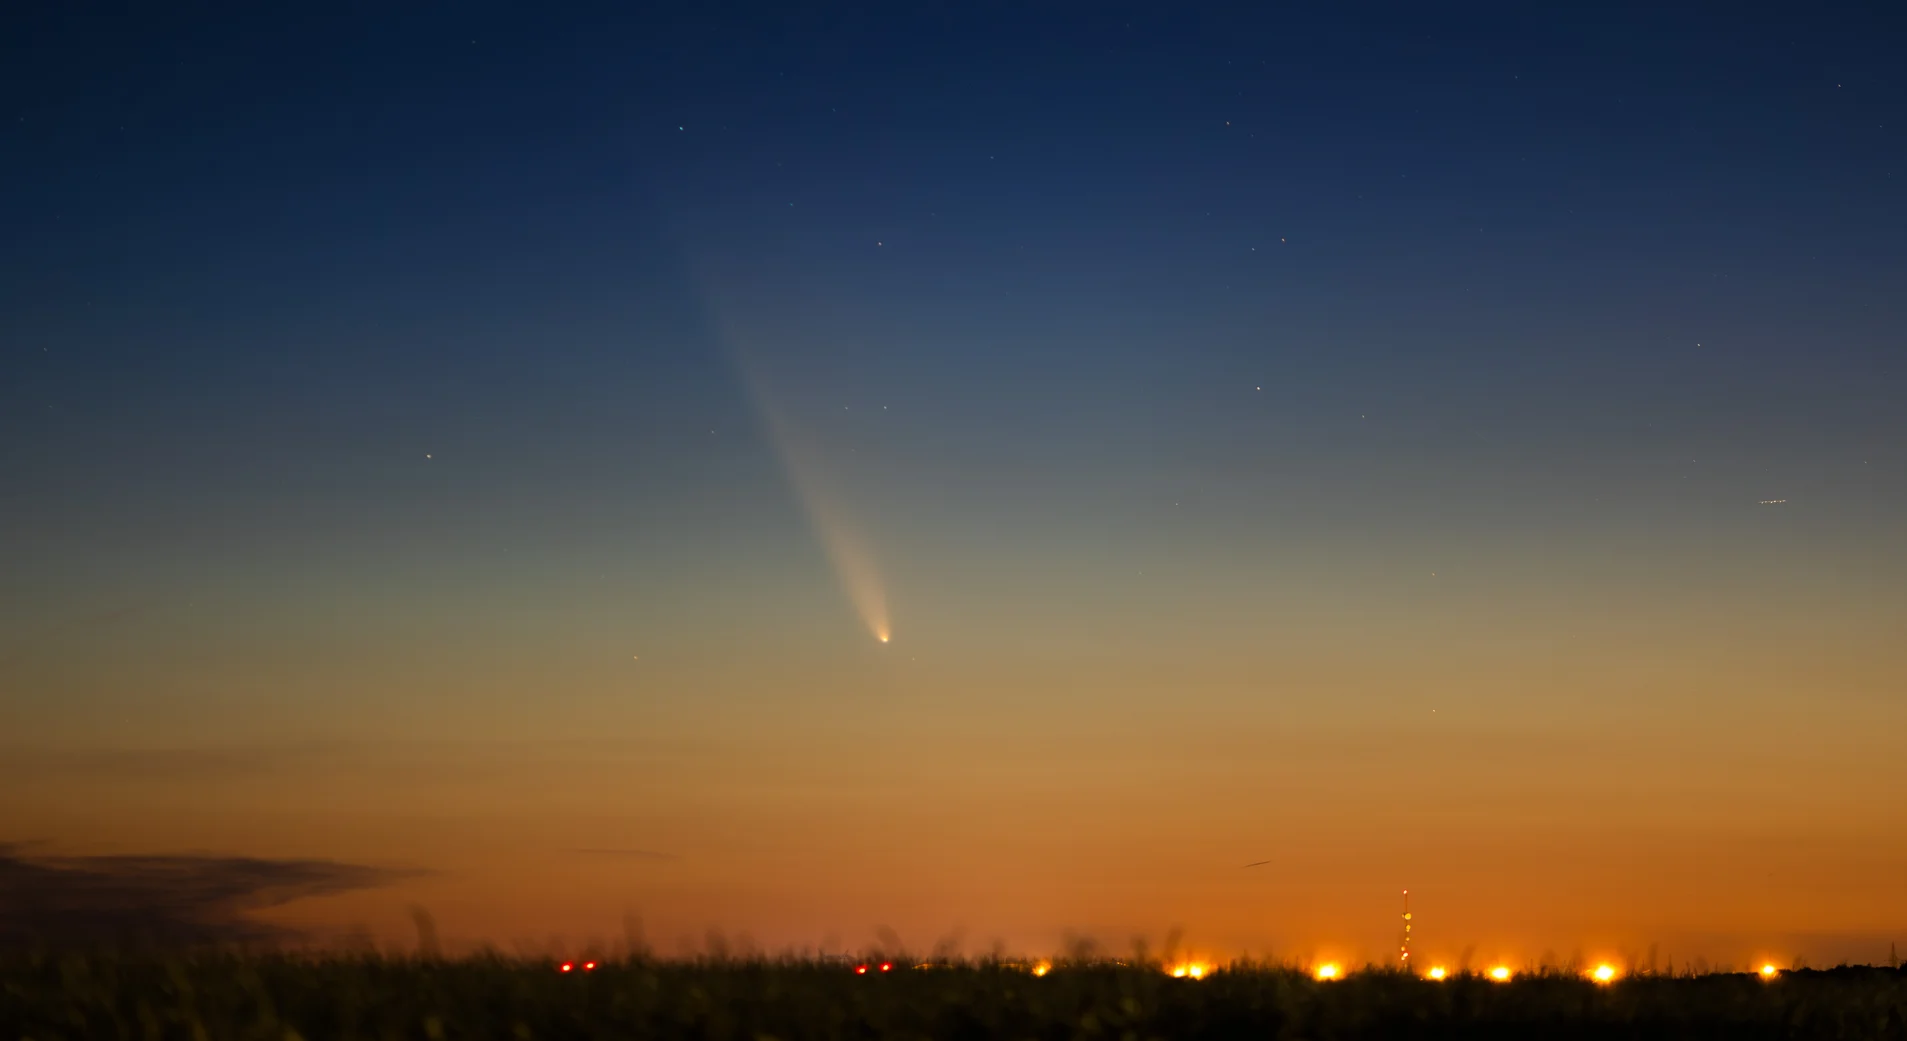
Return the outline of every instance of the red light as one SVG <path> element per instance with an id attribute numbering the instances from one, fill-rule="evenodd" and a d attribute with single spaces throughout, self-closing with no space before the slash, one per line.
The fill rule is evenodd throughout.
<path id="1" fill-rule="evenodd" d="M 565 973 L 571 972 L 573 968 L 572 963 L 564 962 L 559 967 L 559 971 Z"/>
<path id="2" fill-rule="evenodd" d="M 587 971 L 592 971 L 597 967 L 597 963 L 593 961 L 584 962 L 583 968 Z"/>
<path id="3" fill-rule="evenodd" d="M 887 972 L 891 970 L 892 964 L 884 961 L 880 966 L 880 971 Z"/>
<path id="4" fill-rule="evenodd" d="M 857 965 L 855 969 L 856 974 L 865 974 L 867 971 L 867 965 Z"/>

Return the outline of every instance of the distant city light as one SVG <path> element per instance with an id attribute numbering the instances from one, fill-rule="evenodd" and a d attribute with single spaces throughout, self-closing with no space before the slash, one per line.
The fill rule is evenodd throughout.
<path id="1" fill-rule="evenodd" d="M 1511 977 L 1511 970 L 1505 966 L 1497 966 L 1490 969 L 1489 973 L 1490 979 L 1500 982 L 1508 981 Z"/>
<path id="2" fill-rule="evenodd" d="M 855 974 L 866 974 L 868 970 L 868 966 L 864 964 L 855 966 Z"/>
<path id="3" fill-rule="evenodd" d="M 569 962 L 560 963 L 559 972 L 567 973 L 572 971 L 574 966 Z"/>
<path id="4" fill-rule="evenodd" d="M 583 966 L 585 971 L 592 971 L 597 967 L 597 963 L 594 961 L 586 961 Z"/>
<path id="5" fill-rule="evenodd" d="M 879 968 L 881 972 L 886 972 L 891 971 L 893 965 L 889 962 L 884 962 L 880 964 Z"/>
<path id="6" fill-rule="evenodd" d="M 1427 975 L 1429 979 L 1439 981 L 1445 979 L 1446 975 L 1446 971 L 1444 967 L 1440 966 L 1436 966 L 1429 969 Z"/>
<path id="7" fill-rule="evenodd" d="M 1321 981 L 1329 981 L 1339 979 L 1341 971 L 1340 966 L 1335 963 L 1326 963 L 1317 967 L 1315 974 L 1316 978 Z"/>
<path id="8" fill-rule="evenodd" d="M 1607 964 L 1600 964 L 1594 969 L 1592 976 L 1598 983 L 1609 983 L 1617 977 L 1617 971 L 1614 967 Z"/>

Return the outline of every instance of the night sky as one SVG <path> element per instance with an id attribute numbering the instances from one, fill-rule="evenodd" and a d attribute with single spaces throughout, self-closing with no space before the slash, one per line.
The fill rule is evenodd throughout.
<path id="1" fill-rule="evenodd" d="M 321 940 L 361 930 L 406 943 L 419 904 L 452 943 L 584 943 L 637 921 L 659 951 L 907 946 L 1045 952 L 1087 936 L 1114 950 L 1176 928 L 1205 953 L 1384 959 L 1408 886 L 1422 958 L 1669 957 L 1881 960 L 1907 926 L 1907 158 L 1907 17 L 1883 4 L 1786 8 L 1303 5 L 1252 15 L 1245 5 L 465 5 L 10 10 L 0 29 L 0 856 L 35 877 L 128 870 L 127 855 L 284 865 L 310 898 L 194 906 L 197 925 L 244 910 Z"/>

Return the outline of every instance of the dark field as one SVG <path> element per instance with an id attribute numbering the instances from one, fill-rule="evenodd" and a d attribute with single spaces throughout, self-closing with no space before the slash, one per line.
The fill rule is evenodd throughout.
<path id="1" fill-rule="evenodd" d="M 555 963 L 486 958 L 454 960 L 210 956 L 163 958 L 51 955 L 0 960 L 0 1039 L 219 1039 L 553 1038 L 873 1039 L 1250 1038 L 1907 1038 L 1907 972 L 1877 967 L 1790 972 L 1769 983 L 1748 975 L 1632 977 L 1604 986 L 1561 975 L 1526 977 L 1502 984 L 1468 976 L 1435 983 L 1371 971 L 1326 984 L 1282 968 L 1222 970 L 1201 980 L 1174 979 L 1154 969 L 1098 964 L 1062 966 L 1037 979 L 1021 966 L 978 964 L 855 974 L 850 964 L 818 962 L 606 963 L 591 971 L 558 972 Z"/>

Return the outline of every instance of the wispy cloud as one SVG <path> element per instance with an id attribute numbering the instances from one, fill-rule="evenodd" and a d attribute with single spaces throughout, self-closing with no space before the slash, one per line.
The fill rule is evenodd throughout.
<path id="1" fill-rule="evenodd" d="M 75 631 L 102 628 L 145 612 L 151 605 L 138 605 L 71 617 L 57 621 L 43 627 L 20 643 L 0 651 L 0 668 L 5 668 L 24 661 L 46 643 Z"/>
<path id="2" fill-rule="evenodd" d="M 663 861 L 672 861 L 680 859 L 676 854 L 646 849 L 630 848 L 585 848 L 570 850 L 574 854 L 603 857 Z"/>
<path id="3" fill-rule="evenodd" d="M 296 751 L 277 748 L 49 748 L 19 744 L 0 744 L 0 780 L 12 776 L 40 779 L 78 777 L 96 780 L 145 782 L 154 781 L 226 781 L 265 774 L 279 768 Z"/>

